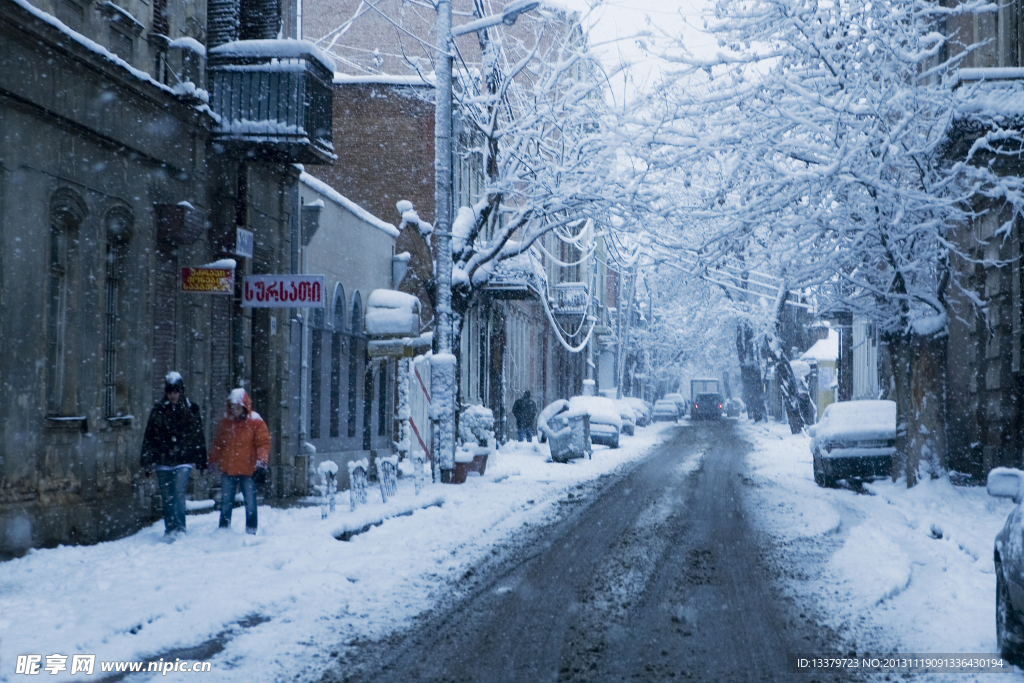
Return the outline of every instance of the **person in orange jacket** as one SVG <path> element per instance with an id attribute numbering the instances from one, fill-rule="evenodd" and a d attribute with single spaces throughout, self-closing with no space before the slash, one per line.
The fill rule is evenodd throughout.
<path id="1" fill-rule="evenodd" d="M 255 535 L 257 528 L 257 511 L 254 476 L 258 473 L 265 475 L 269 459 L 271 442 L 268 427 L 259 414 L 252 410 L 251 399 L 243 388 L 231 390 L 227 402 L 227 409 L 217 427 L 208 463 L 221 471 L 222 499 L 220 521 L 220 528 L 229 528 L 236 490 L 240 488 L 243 495 L 246 513 L 246 533 Z"/>

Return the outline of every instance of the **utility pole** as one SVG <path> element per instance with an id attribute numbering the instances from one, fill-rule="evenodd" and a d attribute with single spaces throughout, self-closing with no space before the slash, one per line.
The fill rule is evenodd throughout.
<path id="1" fill-rule="evenodd" d="M 511 26 L 521 14 L 539 6 L 539 0 L 517 0 L 505 6 L 501 14 L 481 18 L 453 29 L 451 0 L 439 0 L 436 26 L 435 145 L 435 215 L 433 248 L 434 252 L 436 289 L 435 326 L 435 350 L 431 363 L 431 391 L 435 426 L 434 452 L 442 483 L 448 483 L 454 466 L 455 430 L 456 365 L 453 350 L 453 339 L 451 281 L 453 266 L 451 244 L 451 221 L 453 198 L 452 178 L 453 72 L 452 41 L 454 37 L 482 30 L 501 23 Z"/>

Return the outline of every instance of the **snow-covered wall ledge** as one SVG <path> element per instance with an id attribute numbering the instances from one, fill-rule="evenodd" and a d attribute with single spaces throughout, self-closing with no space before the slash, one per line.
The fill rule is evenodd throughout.
<path id="1" fill-rule="evenodd" d="M 436 83 L 436 79 L 433 73 L 425 74 L 425 80 L 418 75 L 394 75 L 382 74 L 358 76 L 335 72 L 333 82 L 337 85 L 384 85 L 434 87 Z"/>
<path id="2" fill-rule="evenodd" d="M 399 231 L 395 226 L 382 220 L 351 200 L 345 197 L 324 182 L 303 171 L 300 176 L 300 181 L 353 214 L 366 223 L 380 230 L 393 237 L 398 237 Z"/>
<path id="3" fill-rule="evenodd" d="M 333 75 L 335 67 L 333 58 L 310 41 L 291 39 L 261 39 L 229 42 L 210 49 L 208 55 L 219 57 L 268 60 L 273 59 L 314 59 Z"/>

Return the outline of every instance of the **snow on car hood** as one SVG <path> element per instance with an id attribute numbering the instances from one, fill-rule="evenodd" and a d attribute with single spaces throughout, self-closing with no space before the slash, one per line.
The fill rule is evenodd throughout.
<path id="1" fill-rule="evenodd" d="M 617 429 L 621 429 L 621 418 L 618 408 L 611 398 L 597 396 L 576 396 L 569 399 L 569 416 L 589 414 L 592 422 L 614 425 Z"/>
<path id="2" fill-rule="evenodd" d="M 891 439 L 895 438 L 896 426 L 896 402 L 889 400 L 862 400 L 834 403 L 828 406 L 817 426 L 815 437 L 817 441 L 837 441 L 848 442 L 864 440 Z"/>

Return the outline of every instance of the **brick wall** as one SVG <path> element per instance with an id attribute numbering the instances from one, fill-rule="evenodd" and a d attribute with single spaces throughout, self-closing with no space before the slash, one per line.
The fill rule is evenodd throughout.
<path id="1" fill-rule="evenodd" d="M 432 88 L 379 84 L 336 84 L 334 91 L 333 145 L 338 158 L 332 166 L 308 166 L 307 171 L 382 220 L 397 225 L 400 217 L 394 205 L 405 198 L 413 203 L 421 219 L 434 222 L 434 105 L 426 99 L 433 96 Z"/>

